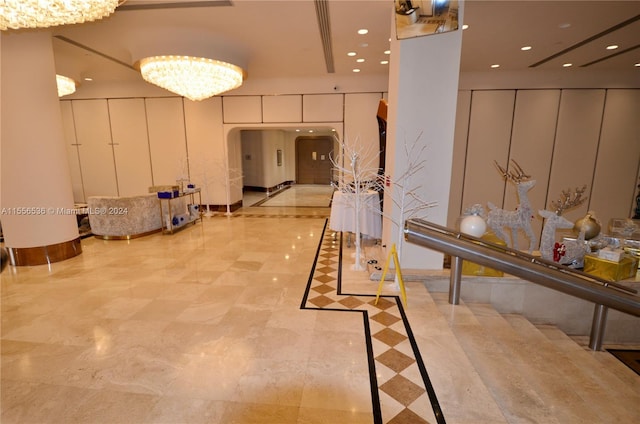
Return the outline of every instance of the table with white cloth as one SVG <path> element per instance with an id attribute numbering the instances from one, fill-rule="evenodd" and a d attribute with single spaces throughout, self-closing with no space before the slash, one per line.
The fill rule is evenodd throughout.
<path id="1" fill-rule="evenodd" d="M 373 190 L 369 190 L 359 194 L 360 198 L 359 207 L 359 232 L 372 238 L 380 239 L 382 234 L 382 218 L 381 214 L 379 193 Z M 356 193 L 348 193 L 336 191 L 333 195 L 330 218 L 330 229 L 336 231 L 350 232 L 355 233 L 356 229 L 356 204 Z"/>

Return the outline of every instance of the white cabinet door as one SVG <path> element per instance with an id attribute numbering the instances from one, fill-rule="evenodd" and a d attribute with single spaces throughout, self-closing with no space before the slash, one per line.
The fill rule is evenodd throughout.
<path id="1" fill-rule="evenodd" d="M 185 127 L 183 103 L 181 98 L 151 98 L 145 100 L 147 112 L 147 123 L 149 130 L 149 142 L 153 176 L 153 185 L 161 185 L 176 184 L 177 179 L 188 177 L 187 149 L 185 135 Z"/>
<path id="2" fill-rule="evenodd" d="M 74 202 L 79 203 L 85 203 L 86 201 L 84 190 L 80 163 L 79 148 L 76 138 L 73 113 L 70 101 L 60 101 L 63 127 L 68 161 L 71 178 Z"/>
<path id="3" fill-rule="evenodd" d="M 590 197 L 600 134 L 604 106 L 605 90 L 583 89 L 571 89 L 562 91 L 558 117 L 558 124 L 549 180 L 547 208 L 551 201 L 558 200 L 564 190 L 588 186 L 584 197 Z M 564 217 L 572 221 L 582 218 L 588 212 L 588 201 L 563 213 Z"/>
<path id="4" fill-rule="evenodd" d="M 148 189 L 152 184 L 151 168 L 145 111 L 144 99 L 108 99 L 115 163 L 117 174 L 118 191 L 120 196 L 130 196 L 148 193 Z"/>
<path id="5" fill-rule="evenodd" d="M 85 196 L 88 197 L 96 195 L 101 196 L 117 196 L 118 194 L 109 119 L 107 101 L 99 99 L 97 100 L 72 100 L 72 106 L 75 123 L 77 141 Z"/>
<path id="6" fill-rule="evenodd" d="M 463 189 L 462 210 L 476 204 L 482 204 L 485 208 L 488 201 L 499 207 L 503 206 L 505 187 L 505 183 L 494 165 L 495 160 L 503 167 L 507 166 L 512 126 L 512 122 L 515 99 L 515 90 L 502 90 L 498 91 L 474 91 L 472 95 L 464 184 Z"/>
<path id="7" fill-rule="evenodd" d="M 601 221 L 605 233 L 611 218 L 629 218 L 635 201 L 638 168 L 640 161 L 640 122 L 638 112 L 640 108 L 640 90 L 608 89 L 606 95 L 600 140 L 594 176 L 593 188 L 589 207 Z"/>

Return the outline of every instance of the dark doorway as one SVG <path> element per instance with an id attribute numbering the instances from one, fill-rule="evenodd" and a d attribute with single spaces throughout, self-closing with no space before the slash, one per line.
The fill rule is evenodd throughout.
<path id="1" fill-rule="evenodd" d="M 331 184 L 332 166 L 330 155 L 333 150 L 333 138 L 329 136 L 309 137 L 304 136 L 296 138 L 296 182 L 299 184 Z"/>

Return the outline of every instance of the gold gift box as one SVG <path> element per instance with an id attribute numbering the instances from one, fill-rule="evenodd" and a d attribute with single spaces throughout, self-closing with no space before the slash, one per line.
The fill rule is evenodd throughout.
<path id="1" fill-rule="evenodd" d="M 462 267 L 462 275 L 480 276 L 493 277 L 503 277 L 504 273 L 501 271 L 471 262 L 463 260 Z M 506 244 L 503 240 L 499 238 L 491 231 L 487 231 L 481 238 L 483 240 L 497 245 L 506 246 Z"/>
<path id="2" fill-rule="evenodd" d="M 587 254 L 584 258 L 584 272 L 612 282 L 618 281 L 634 277 L 638 269 L 639 258 L 631 255 L 626 254 L 622 257 L 620 262 L 616 262 L 600 258 L 595 254 Z"/>

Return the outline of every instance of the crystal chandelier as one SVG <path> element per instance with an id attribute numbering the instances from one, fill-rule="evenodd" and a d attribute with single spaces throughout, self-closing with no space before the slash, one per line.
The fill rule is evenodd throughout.
<path id="1" fill-rule="evenodd" d="M 140 60 L 140 68 L 142 76 L 146 81 L 194 101 L 202 100 L 236 88 L 243 84 L 243 70 L 238 66 L 221 61 L 205 58 L 185 56 L 155 56 L 145 58 Z"/>
<path id="2" fill-rule="evenodd" d="M 1 0 L 0 5 L 0 30 L 27 28 L 43 28 L 60 25 L 82 23 L 97 20 L 110 15 L 123 0 Z"/>
<path id="3" fill-rule="evenodd" d="M 57 87 L 58 93 L 58 97 L 62 97 L 74 93 L 76 90 L 76 84 L 74 80 L 68 77 L 61 75 L 56 75 Z"/>

